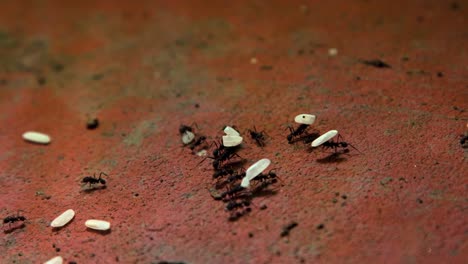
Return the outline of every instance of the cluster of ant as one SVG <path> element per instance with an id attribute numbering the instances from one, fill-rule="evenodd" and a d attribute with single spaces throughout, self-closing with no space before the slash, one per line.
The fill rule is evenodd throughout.
<path id="1" fill-rule="evenodd" d="M 246 171 L 242 167 L 244 161 L 238 152 L 241 148 L 241 144 L 243 140 L 238 131 L 231 127 L 227 126 L 223 129 L 226 135 L 222 137 L 222 140 L 213 142 L 215 148 L 207 158 L 212 159 L 212 166 L 214 171 L 212 177 L 216 182 L 214 186 L 214 191 L 212 194 L 214 199 L 223 201 L 225 204 L 225 209 L 229 214 L 228 220 L 235 221 L 244 216 L 252 211 L 251 204 L 254 197 L 268 190 L 269 186 L 277 182 L 277 175 L 272 171 L 263 175 L 262 171 L 271 163 L 268 159 L 263 159 L 252 165 Z M 202 138 L 195 136 L 193 128 L 182 124 L 179 129 L 182 138 L 182 142 L 193 150 L 197 146 L 195 138 Z M 254 126 L 254 130 L 249 130 L 250 137 L 261 147 L 265 146 L 265 137 L 264 132 L 258 132 Z M 254 183 L 250 186 L 251 181 Z M 206 158 L 200 162 L 201 164 Z M 193 140 L 186 140 L 191 138 Z"/>
<path id="2" fill-rule="evenodd" d="M 315 121 L 316 117 L 315 115 L 307 114 L 300 114 L 295 117 L 295 122 L 301 125 L 295 128 L 288 126 L 290 133 L 287 137 L 288 143 L 291 144 L 298 142 L 303 142 L 305 145 L 310 143 L 313 148 L 315 148 L 320 146 L 324 149 L 333 149 L 334 151 L 331 157 L 337 157 L 342 154 L 348 153 L 349 151 L 348 147 L 351 147 L 359 152 L 354 146 L 347 142 L 343 141 L 342 137 L 337 130 L 331 130 L 321 135 L 319 133 L 316 129 L 311 132 L 307 131 Z M 332 139 L 337 136 L 336 140 Z"/>

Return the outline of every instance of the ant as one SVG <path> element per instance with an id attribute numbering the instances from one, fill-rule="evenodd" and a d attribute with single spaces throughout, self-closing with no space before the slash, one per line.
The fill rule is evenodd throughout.
<path id="1" fill-rule="evenodd" d="M 335 153 L 338 153 L 338 148 L 343 148 L 343 153 L 347 153 L 350 151 L 346 148 L 349 146 L 356 150 L 356 151 L 360 152 L 359 150 L 349 143 L 348 143 L 344 141 L 339 141 L 344 139 L 342 137 L 339 133 L 336 141 L 330 140 L 322 144 L 322 147 L 326 149 L 330 149 L 333 148 Z"/>
<path id="2" fill-rule="evenodd" d="M 19 215 L 14 216 L 12 215 L 13 216 L 8 216 L 5 218 L 4 218 L 3 222 L 4 224 L 9 223 L 9 224 L 20 221 L 24 221 L 27 219 L 23 216 Z"/>
<path id="3" fill-rule="evenodd" d="M 251 212 L 251 208 L 249 207 L 248 207 L 241 211 L 235 211 L 231 213 L 228 219 L 230 221 L 236 221 L 243 216 Z"/>
<path id="4" fill-rule="evenodd" d="M 213 153 L 213 157 L 207 157 L 214 160 L 212 164 L 213 168 L 217 170 L 221 168 L 221 163 L 225 161 L 227 161 L 236 156 L 240 158 L 241 158 L 236 152 L 238 148 L 234 147 L 230 147 L 228 148 L 221 145 L 221 146 L 214 150 Z"/>
<path id="5" fill-rule="evenodd" d="M 195 140 L 195 141 L 190 144 L 190 149 L 192 150 L 196 147 L 200 145 L 206 141 L 206 137 L 205 136 L 201 136 L 199 137 Z"/>
<path id="6" fill-rule="evenodd" d="M 8 222 L 9 226 L 9 230 L 4 230 L 5 233 L 8 233 L 13 231 L 16 229 L 24 227 L 24 221 L 27 220 L 25 216 L 19 215 L 19 211 L 16 215 L 7 216 L 7 217 L 3 219 L 3 225 L 7 224 Z M 21 221 L 22 222 L 21 225 L 17 226 L 12 229 L 11 226 L 11 224 Z"/>
<path id="7" fill-rule="evenodd" d="M 243 200 L 239 201 L 241 202 L 234 201 L 236 200 L 229 201 L 226 205 L 226 209 L 227 211 L 231 211 L 235 209 L 246 207 L 250 210 L 249 208 L 250 204 L 250 201 L 247 199 Z"/>
<path id="8" fill-rule="evenodd" d="M 258 146 L 263 147 L 265 146 L 265 132 L 263 131 L 258 132 L 255 126 L 254 125 L 254 130 L 248 130 L 252 139 L 255 140 Z"/>
<path id="9" fill-rule="evenodd" d="M 108 175 L 102 172 L 99 174 L 99 178 L 96 178 L 95 174 L 94 172 L 93 176 L 87 176 L 82 179 L 82 183 L 88 183 L 89 185 L 94 184 L 101 183 L 103 185 L 107 184 L 106 183 L 106 181 L 100 177 L 103 175 L 108 176 Z"/>
<path id="10" fill-rule="evenodd" d="M 228 189 L 228 190 L 224 192 L 219 196 L 223 199 L 227 197 L 227 196 L 231 196 L 232 197 L 237 194 L 245 190 L 246 189 L 239 184 L 238 184 L 233 187 Z"/>
<path id="11" fill-rule="evenodd" d="M 294 222 L 289 223 L 288 225 L 284 226 L 280 235 L 282 237 L 288 236 L 291 230 L 299 225 L 297 224 L 299 223 L 292 221 Z"/>
<path id="12" fill-rule="evenodd" d="M 287 137 L 288 143 L 290 144 L 294 143 L 294 138 L 303 135 L 301 134 L 305 134 L 307 129 L 310 125 L 306 124 L 300 124 L 295 130 L 292 126 L 288 126 L 290 133 Z"/>
<path id="13" fill-rule="evenodd" d="M 255 181 L 264 182 L 268 180 L 271 180 L 271 183 L 276 183 L 277 181 L 277 174 L 271 170 L 271 171 L 266 174 L 261 173 L 261 174 L 252 179 L 252 181 Z"/>
<path id="14" fill-rule="evenodd" d="M 179 129 L 179 133 L 182 135 L 188 131 L 193 133 L 193 128 L 191 126 L 183 125 L 184 124 L 180 125 Z"/>
<path id="15" fill-rule="evenodd" d="M 239 180 L 241 180 L 244 176 L 245 178 L 246 173 L 244 172 L 240 172 L 242 173 L 235 173 L 234 175 L 234 173 L 229 176 L 226 180 L 227 183 L 231 183 L 236 181 Z"/>
<path id="16" fill-rule="evenodd" d="M 466 135 L 461 135 L 460 139 L 460 143 L 463 148 L 467 147 L 465 145 L 465 144 L 468 140 L 468 135 L 464 134 Z"/>
<path id="17" fill-rule="evenodd" d="M 228 175 L 232 175 L 234 172 L 235 171 L 231 168 L 220 168 L 220 169 L 214 172 L 213 177 L 214 179 Z"/>

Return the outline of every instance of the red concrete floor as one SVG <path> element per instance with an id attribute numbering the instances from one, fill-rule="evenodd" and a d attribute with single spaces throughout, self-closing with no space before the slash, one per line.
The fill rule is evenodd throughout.
<path id="1" fill-rule="evenodd" d="M 467 227 L 467 151 L 460 143 L 460 136 L 467 131 L 468 1 L 387 1 L 367 0 L 345 1 L 127 1 L 4 1 L 0 1 L 0 212 L 3 217 L 20 213 L 27 218 L 23 227 L 2 225 L 0 263 L 40 263 L 56 255 L 62 255 L 67 263 L 157 263 L 161 261 L 202 263 L 465 263 L 468 256 Z M 198 133 L 206 135 L 210 142 L 222 135 L 221 128 L 227 124 L 236 125 L 246 138 L 239 153 L 250 164 L 261 158 L 270 158 L 281 181 L 272 187 L 274 195 L 254 198 L 251 213 L 231 223 L 222 203 L 211 198 L 209 190 L 213 185 L 211 164 L 182 147 L 178 132 L 179 124 L 198 124 Z M 307 145 L 286 143 L 287 127 L 300 112 L 317 114 L 315 128 L 323 132 L 335 128 L 362 153 L 353 150 L 339 159 L 323 162 L 328 153 L 320 150 L 311 152 Z M 80 182 L 83 176 L 106 171 L 107 188 L 85 193 Z M 54 139 L 50 145 L 36 145 L 22 141 L 21 134 L 29 129 L 45 132 Z M 61 230 L 51 230 L 49 223 L 69 207 L 77 211 L 74 220 Z M 88 231 L 83 222 L 91 217 L 111 221 L 111 233 Z M 267 144 L 262 150 L 244 132 L 254 126 L 269 133 Z M 95 130 L 86 130 L 87 115 L 98 117 L 102 124 Z M 361 62 L 377 58 L 389 64 L 392 68 L 375 68 Z M 299 223 L 288 236 L 280 237 L 282 228 L 293 221 Z M 339 50 L 336 56 L 327 55 L 330 47 Z"/>

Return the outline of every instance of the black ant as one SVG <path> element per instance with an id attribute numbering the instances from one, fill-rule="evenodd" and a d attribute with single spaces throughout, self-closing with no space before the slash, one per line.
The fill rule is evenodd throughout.
<path id="1" fill-rule="evenodd" d="M 265 135 L 264 131 L 260 131 L 259 133 L 254 125 L 254 130 L 248 130 L 252 139 L 255 140 L 258 146 L 263 147 L 265 146 Z"/>
<path id="2" fill-rule="evenodd" d="M 192 150 L 196 147 L 202 144 L 206 141 L 206 137 L 205 136 L 201 136 L 199 137 L 194 141 L 190 144 L 190 149 Z"/>
<path id="3" fill-rule="evenodd" d="M 7 216 L 7 217 L 3 219 L 3 225 L 7 224 L 8 222 L 10 230 L 4 230 L 5 233 L 13 232 L 16 228 L 17 229 L 24 227 L 24 221 L 27 220 L 25 216 L 19 215 L 19 211 L 17 215 L 15 215 Z M 11 229 L 11 224 L 12 224 L 19 221 L 23 222 L 22 224 Z"/>
<path id="4" fill-rule="evenodd" d="M 244 172 L 240 172 L 242 173 L 234 173 L 229 176 L 226 180 L 227 183 L 231 183 L 242 179 L 244 176 L 245 178 L 246 173 Z"/>
<path id="5" fill-rule="evenodd" d="M 103 185 L 107 184 L 106 183 L 106 181 L 100 177 L 103 175 L 108 176 L 108 175 L 102 172 L 99 174 L 99 178 L 96 178 L 96 177 L 94 172 L 93 176 L 87 176 L 82 179 L 82 183 L 88 183 L 90 185 L 100 183 Z"/>
<path id="6" fill-rule="evenodd" d="M 207 157 L 214 160 L 212 164 L 213 168 L 217 170 L 221 168 L 221 166 L 222 162 L 227 161 L 236 156 L 240 158 L 241 158 L 236 152 L 238 148 L 236 147 L 225 147 L 221 145 L 223 147 L 219 147 L 213 151 L 213 157 Z"/>
<path id="7" fill-rule="evenodd" d="M 183 125 L 184 124 L 180 125 L 179 130 L 180 135 L 182 135 L 188 131 L 193 133 L 193 128 L 191 126 Z"/>
<path id="8" fill-rule="evenodd" d="M 9 223 L 9 224 L 20 221 L 24 221 L 27 219 L 23 216 L 19 215 L 13 216 L 14 215 L 10 216 L 6 216 L 8 217 L 4 218 L 3 223 L 5 224 Z"/>
<path id="9" fill-rule="evenodd" d="M 326 149 L 334 149 L 334 153 L 338 153 L 338 148 L 342 148 L 343 149 L 343 153 L 346 153 L 350 151 L 346 148 L 349 146 L 356 150 L 356 151 L 360 152 L 359 150 L 349 143 L 348 143 L 344 141 L 339 141 L 342 140 L 342 136 L 338 134 L 337 140 L 335 141 L 331 140 L 324 142 L 321 146 Z"/>
<path id="10" fill-rule="evenodd" d="M 284 226 L 280 235 L 282 237 L 288 236 L 291 230 L 299 225 L 297 224 L 299 223 L 292 221 L 294 222 L 289 223 L 288 225 Z"/>
<path id="11" fill-rule="evenodd" d="M 311 125 L 305 124 L 300 124 L 295 130 L 292 126 L 288 126 L 290 133 L 287 137 L 288 143 L 290 144 L 294 143 L 294 138 L 300 136 L 305 133 L 306 133 L 307 128 Z"/>
<path id="12" fill-rule="evenodd" d="M 461 135 L 460 140 L 460 145 L 464 148 L 466 147 L 465 144 L 468 140 L 468 135 L 464 134 L 466 135 Z"/>
<path id="13" fill-rule="evenodd" d="M 231 211 L 235 209 L 246 207 L 249 208 L 250 204 L 250 201 L 246 199 L 244 200 L 240 200 L 242 201 L 238 202 L 234 200 L 228 202 L 225 207 L 227 211 Z"/>
<path id="14" fill-rule="evenodd" d="M 245 190 L 246 189 L 239 184 L 238 184 L 233 187 L 228 189 L 228 190 L 224 192 L 219 196 L 223 199 L 226 198 L 228 196 L 232 197 L 237 194 Z"/>
<path id="15" fill-rule="evenodd" d="M 214 172 L 213 177 L 214 179 L 228 175 L 232 175 L 234 173 L 234 169 L 230 168 L 220 168 L 220 169 Z"/>
<path id="16" fill-rule="evenodd" d="M 271 183 L 276 183 L 277 181 L 277 174 L 271 170 L 271 171 L 266 174 L 260 173 L 259 175 L 252 179 L 252 181 L 264 182 L 268 180 L 271 180 Z"/>
<path id="17" fill-rule="evenodd" d="M 228 219 L 230 221 L 236 221 L 243 216 L 251 212 L 251 208 L 249 207 L 248 207 L 241 211 L 233 211 L 230 215 Z"/>

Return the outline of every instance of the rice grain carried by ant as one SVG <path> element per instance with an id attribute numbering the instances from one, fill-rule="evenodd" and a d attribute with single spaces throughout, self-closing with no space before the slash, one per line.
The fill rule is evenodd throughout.
<path id="1" fill-rule="evenodd" d="M 224 133 L 229 136 L 240 136 L 240 133 L 233 128 L 229 126 L 226 126 L 224 129 Z"/>
<path id="2" fill-rule="evenodd" d="M 181 139 L 184 145 L 186 145 L 190 143 L 194 140 L 195 136 L 193 132 L 189 131 L 185 131 L 182 135 Z"/>
<path id="3" fill-rule="evenodd" d="M 315 115 L 307 114 L 299 114 L 301 115 L 297 115 L 294 120 L 295 122 L 301 124 L 312 125 L 315 121 L 316 117 Z"/>
<path id="4" fill-rule="evenodd" d="M 338 133 L 338 131 L 336 130 L 330 130 L 319 137 L 312 142 L 311 145 L 313 147 L 317 147 L 321 145 L 337 135 Z"/>
<path id="5" fill-rule="evenodd" d="M 252 165 L 246 170 L 246 174 L 241 183 L 241 187 L 248 188 L 250 185 L 250 181 L 257 176 L 268 167 L 271 163 L 272 162 L 268 159 L 265 158 L 258 161 Z"/>
<path id="6" fill-rule="evenodd" d="M 47 134 L 41 133 L 40 132 L 28 131 L 29 132 L 25 132 L 22 136 L 24 140 L 35 143 L 42 144 L 48 144 L 51 142 L 51 138 Z"/>
<path id="7" fill-rule="evenodd" d="M 74 210 L 70 209 L 67 210 L 52 221 L 50 225 L 55 228 L 64 226 L 68 223 L 74 218 L 75 214 Z"/>
<path id="8" fill-rule="evenodd" d="M 103 231 L 109 230 L 110 228 L 110 223 L 106 221 L 102 220 L 90 219 L 85 222 L 85 226 L 91 229 Z"/>
<path id="9" fill-rule="evenodd" d="M 63 262 L 63 258 L 61 256 L 57 256 L 43 263 L 46 264 L 62 264 Z"/>
<path id="10" fill-rule="evenodd" d="M 233 136 L 229 135 L 227 136 L 223 136 L 222 138 L 223 142 L 223 146 L 226 147 L 234 147 L 240 145 L 242 143 L 243 139 L 241 136 Z"/>

